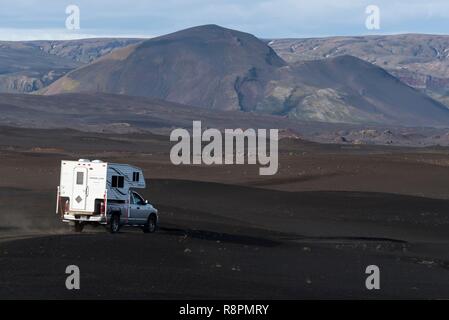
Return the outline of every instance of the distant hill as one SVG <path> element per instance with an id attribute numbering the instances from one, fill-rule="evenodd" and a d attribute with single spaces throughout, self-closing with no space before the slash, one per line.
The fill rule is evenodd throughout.
<path id="1" fill-rule="evenodd" d="M 126 38 L 94 38 L 90 39 L 69 40 L 51 41 L 46 40 L 42 41 L 29 41 L 23 42 L 23 44 L 32 47 L 37 48 L 41 51 L 52 56 L 56 56 L 77 62 L 85 64 L 89 63 L 119 48 L 122 48 L 142 41 L 142 39 Z"/>
<path id="2" fill-rule="evenodd" d="M 115 49 L 140 41 L 136 39 L 85 39 L 83 40 L 57 41 L 24 41 L 20 42 L 4 41 L 0 41 L 0 92 L 15 93 L 24 93 L 36 91 L 48 85 L 70 71 L 91 62 L 103 55 L 109 53 Z"/>
<path id="3" fill-rule="evenodd" d="M 449 110 L 439 103 L 420 92 L 409 87 L 378 66 L 347 55 L 308 62 L 288 63 L 281 58 L 264 42 L 249 34 L 213 25 L 205 25 L 180 31 L 153 39 L 143 41 L 115 51 L 69 73 L 46 88 L 41 92 L 47 95 L 74 92 L 99 92 L 158 98 L 169 101 L 216 110 L 236 110 L 281 115 L 294 119 L 329 122 L 387 124 L 415 126 L 449 126 Z"/>
<path id="4" fill-rule="evenodd" d="M 299 119 L 310 119 L 335 122 L 362 123 L 375 123 L 420 126 L 447 126 L 447 119 L 448 109 L 440 103 L 401 82 L 383 69 L 360 59 L 347 55 L 321 60 L 298 63 L 294 66 L 296 79 L 305 85 L 299 86 L 288 96 L 288 103 L 292 108 L 289 112 L 293 116 Z"/>
<path id="5" fill-rule="evenodd" d="M 449 106 L 449 35 L 403 34 L 399 35 L 357 36 L 318 38 L 294 39 L 274 39 L 269 41 L 269 45 L 285 60 L 290 63 L 301 61 L 319 60 L 344 55 L 352 55 L 383 68 L 398 78 L 403 82 L 428 94 Z"/>

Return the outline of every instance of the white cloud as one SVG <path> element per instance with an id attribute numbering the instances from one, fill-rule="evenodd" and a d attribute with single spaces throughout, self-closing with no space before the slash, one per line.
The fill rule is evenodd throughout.
<path id="1" fill-rule="evenodd" d="M 118 38 L 116 37 L 125 38 L 152 38 L 153 36 L 142 34 L 113 33 L 102 33 L 101 31 L 85 32 L 75 32 L 64 29 L 24 29 L 4 28 L 0 28 L 0 41 L 21 41 L 44 40 L 72 40 L 76 39 L 99 38 Z"/>

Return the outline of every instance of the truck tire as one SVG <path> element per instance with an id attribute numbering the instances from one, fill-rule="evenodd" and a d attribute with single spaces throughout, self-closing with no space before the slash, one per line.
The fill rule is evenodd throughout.
<path id="1" fill-rule="evenodd" d="M 74 227 L 74 231 L 80 233 L 83 231 L 84 225 L 82 222 L 76 221 L 75 220 Z"/>
<path id="2" fill-rule="evenodd" d="M 120 215 L 118 214 L 112 214 L 109 227 L 111 233 L 118 233 L 120 229 Z"/>
<path id="3" fill-rule="evenodd" d="M 156 231 L 157 227 L 157 218 L 155 214 L 150 214 L 150 215 L 148 218 L 147 222 L 144 226 L 143 229 L 144 233 L 153 233 Z"/>

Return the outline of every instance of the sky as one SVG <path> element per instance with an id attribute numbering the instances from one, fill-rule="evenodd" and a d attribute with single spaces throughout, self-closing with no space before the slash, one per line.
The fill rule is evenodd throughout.
<path id="1" fill-rule="evenodd" d="M 68 0 L 1 0 L 0 15 L 0 40 L 52 40 L 97 37 L 152 37 L 203 24 L 214 24 L 251 33 L 261 38 L 321 37 L 323 36 L 414 33 L 449 34 L 449 0 L 289 0 Z M 66 28 L 66 19 L 70 16 L 66 12 L 66 8 L 71 5 L 76 5 L 79 9 L 79 29 L 71 30 Z M 365 13 L 368 5 L 376 5 L 379 9 L 379 29 L 367 29 L 365 22 L 370 14 Z"/>

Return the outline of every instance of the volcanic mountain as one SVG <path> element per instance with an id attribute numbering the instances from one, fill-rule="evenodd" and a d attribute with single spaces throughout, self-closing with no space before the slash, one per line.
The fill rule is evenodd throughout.
<path id="1" fill-rule="evenodd" d="M 295 119 L 331 122 L 389 124 L 411 126 L 449 126 L 449 111 L 445 106 L 403 83 L 379 67 L 354 57 L 346 55 L 322 60 L 289 64 L 281 58 L 264 42 L 249 34 L 213 25 L 206 25 L 192 28 L 144 41 L 119 49 L 67 74 L 43 90 L 44 95 L 77 92 L 98 92 L 150 97 L 209 109 L 250 111 L 280 115 Z"/>
<path id="2" fill-rule="evenodd" d="M 207 25 L 177 32 L 123 48 L 103 57 L 89 65 L 74 71 L 45 90 L 45 94 L 94 91 L 152 97 L 191 105 L 217 109 L 240 109 L 238 86 L 245 92 L 245 77 L 250 77 L 257 72 L 257 79 L 261 88 L 277 68 L 287 65 L 270 47 L 252 35 L 211 25 Z M 262 90 L 251 86 L 251 94 L 258 97 Z"/>

